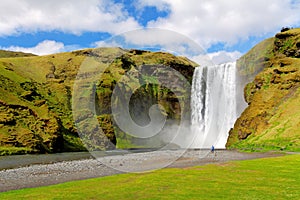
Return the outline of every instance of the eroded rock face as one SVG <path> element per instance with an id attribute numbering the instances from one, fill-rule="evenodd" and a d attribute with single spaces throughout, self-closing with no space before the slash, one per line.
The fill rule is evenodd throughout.
<path id="1" fill-rule="evenodd" d="M 11 147 L 15 147 L 20 148 L 22 152 L 27 153 L 43 153 L 58 152 L 62 150 L 63 146 L 63 136 L 59 133 L 60 125 L 58 121 L 55 117 L 47 119 L 40 118 L 37 113 L 33 110 L 26 106 L 18 105 L 7 104 L 0 100 L 0 114 L 1 118 L 0 120 L 1 138 L 0 142 L 1 146 Z"/>
<path id="2" fill-rule="evenodd" d="M 176 57 L 170 54 L 164 53 L 156 53 L 145 51 L 132 50 L 124 54 L 111 63 L 102 76 L 103 78 L 98 84 L 96 88 L 97 114 L 106 118 L 111 118 L 111 107 L 114 103 L 111 98 L 114 89 L 119 90 L 123 95 L 117 97 L 114 101 L 121 102 L 120 112 L 125 110 L 128 104 L 129 108 L 130 116 L 135 123 L 140 126 L 144 126 L 150 123 L 149 112 L 150 107 L 155 104 L 160 104 L 163 108 L 162 114 L 166 116 L 168 120 L 178 124 L 182 118 L 188 119 L 190 116 L 190 93 L 189 84 L 191 84 L 194 68 L 196 64 L 184 58 Z M 117 145 L 120 148 L 130 148 L 140 146 L 148 147 L 149 143 L 138 138 L 134 138 L 129 134 L 119 129 L 118 125 L 113 122 Z M 159 133 L 152 141 L 151 147 L 163 145 L 159 139 Z M 172 69 L 182 75 L 186 80 L 181 80 L 173 74 Z M 178 102 L 185 101 L 184 107 Z M 134 91 L 137 86 L 139 88 Z M 181 116 L 183 112 L 185 116 Z"/>
<path id="3" fill-rule="evenodd" d="M 92 149 L 113 149 L 117 143 L 121 147 L 128 148 L 135 144 L 129 143 L 127 139 L 130 135 L 126 134 L 115 126 L 111 111 L 111 99 L 112 93 L 117 84 L 133 95 L 130 101 L 130 111 L 133 118 L 137 123 L 147 123 L 148 114 L 143 113 L 154 103 L 158 103 L 163 106 L 168 119 L 180 120 L 181 110 L 184 109 L 184 113 L 189 114 L 189 105 L 181 108 L 178 102 L 181 98 L 189 99 L 189 96 L 175 96 L 171 89 L 174 90 L 179 80 L 175 80 L 173 76 L 164 70 L 157 70 L 156 66 L 174 69 L 183 75 L 191 85 L 194 68 L 196 64 L 185 58 L 179 57 L 166 53 L 152 52 L 137 50 L 125 50 L 118 48 L 107 48 L 103 49 L 90 49 L 44 56 L 31 56 L 16 58 L 12 52 L 6 53 L 0 59 L 0 150 L 1 154 L 22 153 L 46 153 L 65 151 L 78 151 L 86 149 L 78 135 L 78 125 L 81 125 L 92 134 L 84 135 L 92 142 L 88 146 Z M 81 112 L 74 122 L 74 115 L 79 114 L 72 111 L 72 99 L 74 92 L 74 83 L 81 65 L 87 57 L 95 57 L 108 66 L 97 82 L 92 87 L 81 88 L 83 92 L 80 101 L 91 100 L 90 91 L 94 90 L 95 94 L 92 99 L 95 103 L 96 118 L 99 122 L 99 127 L 92 125 L 86 120 L 94 113 Z M 129 79 L 119 83 L 121 78 L 128 72 L 132 74 L 131 79 L 135 79 L 142 86 L 136 91 L 131 91 L 127 84 Z M 150 74 L 163 76 L 166 82 L 174 82 L 174 88 L 163 87 L 163 81 L 154 85 Z M 97 74 L 97 72 L 88 71 L 79 75 L 83 79 Z M 99 137 L 98 130 L 100 126 L 105 134 Z M 142 74 L 146 71 L 150 72 L 149 78 Z"/>
<path id="4" fill-rule="evenodd" d="M 248 106 L 236 122 L 228 137 L 227 147 L 232 148 L 261 149 L 300 150 L 300 117 L 299 113 L 300 107 L 300 61 L 298 53 L 300 50 L 299 44 L 300 40 L 300 29 L 292 29 L 287 31 L 276 34 L 275 38 L 268 39 L 255 47 L 245 55 L 238 61 L 239 69 L 243 69 L 244 72 L 248 71 L 252 72 L 256 71 L 260 71 L 251 82 L 248 83 L 244 89 L 244 95 Z"/>

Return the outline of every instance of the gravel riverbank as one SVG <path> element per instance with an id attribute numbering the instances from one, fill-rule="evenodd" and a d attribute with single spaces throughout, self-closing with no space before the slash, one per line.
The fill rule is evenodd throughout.
<path id="1" fill-rule="evenodd" d="M 17 168 L 5 169 L 0 169 L 0 192 L 17 189 L 42 186 L 55 184 L 75 180 L 80 180 L 89 178 L 106 176 L 123 173 L 132 172 L 142 172 L 167 167 L 183 168 L 198 165 L 202 165 L 210 163 L 216 163 L 234 160 L 240 160 L 260 158 L 265 157 L 279 156 L 282 154 L 262 153 L 242 153 L 235 151 L 221 150 L 217 150 L 215 155 L 208 150 L 189 150 L 185 151 L 181 150 L 162 150 L 160 151 L 146 152 L 126 154 L 112 155 L 97 156 L 97 159 L 89 158 L 90 156 L 85 154 L 85 155 L 78 156 L 76 160 L 70 160 L 62 161 L 61 159 L 57 159 L 54 163 L 42 164 L 30 163 L 27 160 L 26 166 Z M 1 161 L 3 167 L 5 163 Z"/>

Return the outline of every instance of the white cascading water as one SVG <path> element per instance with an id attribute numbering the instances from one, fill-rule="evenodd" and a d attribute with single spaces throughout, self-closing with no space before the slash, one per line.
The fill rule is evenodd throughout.
<path id="1" fill-rule="evenodd" d="M 197 67 L 194 72 L 192 86 L 191 107 L 192 111 L 191 118 L 193 135 L 195 135 L 194 141 L 191 147 L 196 148 L 209 148 L 213 145 L 218 148 L 224 148 L 227 140 L 229 131 L 233 126 L 237 118 L 236 85 L 236 62 L 230 63 L 206 67 Z"/>

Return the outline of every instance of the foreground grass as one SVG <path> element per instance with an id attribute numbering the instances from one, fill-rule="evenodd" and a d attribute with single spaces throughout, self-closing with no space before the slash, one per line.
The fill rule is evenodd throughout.
<path id="1" fill-rule="evenodd" d="M 300 199 L 300 155 L 290 155 L 273 158 L 268 158 L 253 160 L 228 162 L 223 164 L 216 164 L 180 169 L 164 169 L 152 172 L 137 174 L 125 174 L 65 183 L 51 186 L 13 191 L 0 193 L 0 199 L 101 199 L 120 199 L 124 200 L 129 199 L 277 199 Z"/>

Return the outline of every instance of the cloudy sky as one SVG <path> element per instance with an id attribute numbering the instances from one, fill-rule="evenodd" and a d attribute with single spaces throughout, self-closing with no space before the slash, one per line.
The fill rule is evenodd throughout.
<path id="1" fill-rule="evenodd" d="M 283 27 L 300 27 L 300 0 L 166 0 L 76 0 L 53 0 L 49 1 L 29 0 L 2 0 L 0 8 L 0 48 L 10 50 L 29 52 L 42 55 L 78 49 L 110 45 L 132 47 L 124 42 L 139 43 L 137 47 L 153 45 L 159 46 L 163 49 L 170 50 L 185 48 L 184 54 L 197 58 L 197 51 L 191 54 L 191 49 L 187 50 L 179 41 L 186 39 L 202 48 L 215 63 L 219 63 L 234 60 L 264 39 L 272 36 Z M 119 38 L 112 42 L 111 38 Z M 189 48 L 196 48 L 194 45 Z"/>

